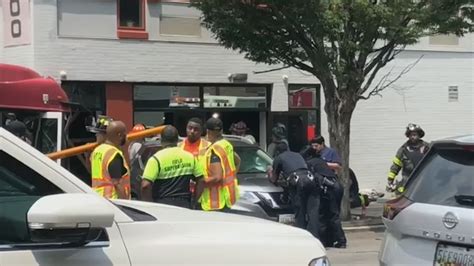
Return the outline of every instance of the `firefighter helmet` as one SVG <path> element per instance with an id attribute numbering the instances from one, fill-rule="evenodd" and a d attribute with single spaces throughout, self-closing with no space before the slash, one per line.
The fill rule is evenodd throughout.
<path id="1" fill-rule="evenodd" d="M 146 129 L 144 125 L 144 124 L 139 123 L 139 124 L 134 125 L 134 127 L 133 127 L 131 132 L 133 133 L 143 131 Z"/>
<path id="2" fill-rule="evenodd" d="M 418 133 L 420 138 L 423 138 L 425 134 L 424 130 L 418 125 L 413 123 L 411 123 L 407 125 L 405 133 L 405 136 L 408 137 L 411 132 L 416 132 Z"/>

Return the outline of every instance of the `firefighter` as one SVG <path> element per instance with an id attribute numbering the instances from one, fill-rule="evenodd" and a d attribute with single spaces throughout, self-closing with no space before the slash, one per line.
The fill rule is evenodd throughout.
<path id="1" fill-rule="evenodd" d="M 129 168 L 122 152 L 121 147 L 125 145 L 126 141 L 126 127 L 124 123 L 120 121 L 111 121 L 107 127 L 106 132 L 106 141 L 95 148 L 91 155 L 92 188 L 101 196 L 112 199 L 130 199 L 130 173 Z"/>
<path id="2" fill-rule="evenodd" d="M 93 126 L 86 126 L 87 131 L 88 131 L 95 134 L 97 143 L 100 144 L 104 143 L 106 139 L 106 129 L 109 124 L 113 119 L 109 117 L 100 115 L 101 116 L 98 116 L 97 122 L 94 123 Z"/>
<path id="3" fill-rule="evenodd" d="M 187 208 L 191 208 L 191 198 L 190 183 L 191 179 L 198 180 L 203 178 L 203 171 L 202 167 L 194 156 L 190 153 L 183 150 L 177 146 L 179 138 L 178 132 L 176 128 L 172 126 L 166 126 L 161 133 L 161 141 L 163 149 L 155 153 L 148 161 L 144 170 L 142 181 L 142 199 L 146 201 L 150 201 Z"/>
<path id="4" fill-rule="evenodd" d="M 393 162 L 388 175 L 388 181 L 387 192 L 395 192 L 396 194 L 400 194 L 404 192 L 406 182 L 407 182 L 410 175 L 414 169 L 429 149 L 429 144 L 421 139 L 425 136 L 424 130 L 417 124 L 410 123 L 406 128 L 405 135 L 408 139 L 398 150 L 393 160 Z M 397 184 L 395 180 L 401 169 L 402 171 L 402 181 Z"/>
<path id="5" fill-rule="evenodd" d="M 232 144 L 223 138 L 222 134 L 223 128 L 223 124 L 221 120 L 217 118 L 211 118 L 206 121 L 207 138 L 211 143 L 204 156 L 205 160 L 203 163 L 204 167 L 204 178 L 197 186 L 203 188 L 202 193 L 200 191 L 197 195 L 200 209 L 207 211 L 215 210 L 228 211 L 235 203 L 239 197 L 239 191 L 238 182 L 236 174 L 240 165 L 240 158 L 234 152 Z"/>

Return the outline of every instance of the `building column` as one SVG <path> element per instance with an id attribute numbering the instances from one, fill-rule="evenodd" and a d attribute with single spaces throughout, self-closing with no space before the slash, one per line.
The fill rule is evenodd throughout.
<path id="1" fill-rule="evenodd" d="M 127 127 L 127 133 L 133 126 L 133 86 L 131 83 L 107 82 L 105 87 L 106 93 L 106 115 L 111 117 L 115 120 L 120 120 L 124 122 Z"/>

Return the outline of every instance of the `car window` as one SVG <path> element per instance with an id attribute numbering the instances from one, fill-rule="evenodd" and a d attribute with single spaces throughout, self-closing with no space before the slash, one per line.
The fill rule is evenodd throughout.
<path id="1" fill-rule="evenodd" d="M 42 176 L 30 168 L 24 163 L 16 159 L 4 152 L 0 151 L 0 240 L 0 244 L 24 243 L 29 241 L 29 233 L 26 219 L 28 210 L 41 196 L 63 193 L 60 189 Z"/>
<path id="2" fill-rule="evenodd" d="M 423 162 L 418 170 L 411 178 L 411 182 L 407 185 L 407 197 L 416 202 L 449 206 L 463 207 L 470 208 L 474 208 L 473 204 L 467 204 L 459 201 L 460 197 L 474 198 L 474 152 L 460 149 L 434 149 Z"/>
<path id="3" fill-rule="evenodd" d="M 241 163 L 240 168 L 238 173 L 266 173 L 268 166 L 271 166 L 272 160 L 265 152 L 257 147 L 234 147 L 234 151 L 238 154 L 241 159 Z"/>

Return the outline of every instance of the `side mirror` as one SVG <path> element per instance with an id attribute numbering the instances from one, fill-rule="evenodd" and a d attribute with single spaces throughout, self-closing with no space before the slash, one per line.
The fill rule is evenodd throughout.
<path id="1" fill-rule="evenodd" d="M 31 241 L 39 243 L 59 243 L 77 245 L 83 245 L 98 239 L 107 227 L 111 227 L 114 221 L 114 210 L 105 199 L 103 199 L 96 195 L 86 194 L 57 194 L 43 197 L 34 203 L 27 214 L 28 227 L 30 231 Z"/>

